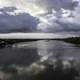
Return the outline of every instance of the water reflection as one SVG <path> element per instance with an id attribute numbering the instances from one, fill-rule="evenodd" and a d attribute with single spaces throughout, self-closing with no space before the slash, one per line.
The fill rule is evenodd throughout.
<path id="1" fill-rule="evenodd" d="M 54 59 L 54 55 L 58 54 L 62 54 L 64 58 L 75 57 L 75 58 L 79 58 L 80 54 L 80 48 L 78 47 L 73 46 L 75 45 L 70 44 L 60 41 L 46 40 L 42 40 L 38 41 L 26 42 L 16 44 L 12 46 L 14 47 L 10 48 L 5 48 L 0 50 L 0 65 L 6 64 L 5 65 L 9 64 L 24 65 L 28 65 L 33 63 L 39 61 L 39 60 L 43 62 L 43 61 L 48 59 L 50 60 Z"/>
<path id="2" fill-rule="evenodd" d="M 52 55 L 58 54 L 62 54 L 66 57 L 73 57 L 71 56 L 75 57 L 79 57 L 80 55 L 80 47 L 76 47 L 72 44 L 66 43 L 62 41 L 39 41 L 38 40 L 37 45 L 38 52 L 40 55 L 47 55 L 45 54 L 49 55 L 53 54 Z M 40 53 L 41 53 L 42 54 L 40 54 Z"/>
<path id="3" fill-rule="evenodd" d="M 53 53 L 52 48 L 51 46 L 50 48 L 50 43 L 46 42 L 48 41 L 43 40 L 42 41 L 38 41 L 36 45 L 37 51 L 38 51 L 38 55 L 41 57 L 41 61 L 47 60 L 50 56 L 52 56 Z"/>
<path id="4" fill-rule="evenodd" d="M 48 59 L 49 60 L 53 60 L 55 55 L 58 54 L 60 54 L 65 55 L 66 51 L 70 50 L 70 47 L 73 51 L 72 45 L 70 44 L 64 43 L 66 42 L 56 41 L 52 41 L 44 40 L 40 40 L 42 41 L 37 41 L 37 45 L 36 46 L 38 53 L 38 55 L 42 58 L 39 60 L 43 61 Z M 67 52 L 67 54 L 68 54 L 68 53 Z"/>
<path id="5" fill-rule="evenodd" d="M 37 49 L 33 48 L 34 49 L 30 49 L 18 48 L 7 48 L 0 50 L 0 65 L 12 65 L 13 64 L 23 66 L 23 65 L 27 66 L 31 64 L 37 60 L 39 59 L 39 57 L 37 53 Z"/>

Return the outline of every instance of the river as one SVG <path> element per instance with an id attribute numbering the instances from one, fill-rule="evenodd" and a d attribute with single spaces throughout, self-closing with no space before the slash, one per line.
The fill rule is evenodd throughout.
<path id="1" fill-rule="evenodd" d="M 72 57 L 76 58 L 74 59 L 79 59 L 80 57 L 80 47 L 77 47 L 73 44 L 67 43 L 62 41 L 50 40 L 39 40 L 39 41 L 23 42 L 14 44 L 12 47 L 12 48 L 7 47 L 2 49 L 0 49 L 0 65 L 8 65 L 12 64 L 19 65 L 29 65 L 34 62 L 47 60 L 47 59 L 51 60 L 54 59 L 54 55 L 57 54 L 61 54 L 64 59 Z"/>

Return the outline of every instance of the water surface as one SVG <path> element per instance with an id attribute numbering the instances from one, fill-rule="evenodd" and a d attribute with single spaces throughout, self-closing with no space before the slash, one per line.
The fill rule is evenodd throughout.
<path id="1" fill-rule="evenodd" d="M 11 64 L 22 65 L 30 65 L 32 63 L 40 60 L 53 59 L 55 54 L 62 54 L 64 58 L 75 57 L 73 58 L 79 59 L 80 55 L 80 47 L 76 47 L 75 45 L 67 43 L 62 41 L 48 40 L 40 40 L 38 41 L 24 42 L 18 43 L 13 45 L 12 48 L 7 47 L 7 48 L 0 49 L 0 65 L 5 65 L 3 64 L 7 65 Z"/>

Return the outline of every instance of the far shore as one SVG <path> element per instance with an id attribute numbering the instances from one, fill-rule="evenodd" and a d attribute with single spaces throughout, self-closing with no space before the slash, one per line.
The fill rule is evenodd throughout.
<path id="1" fill-rule="evenodd" d="M 51 39 L 47 38 L 43 39 L 44 38 L 40 39 L 7 39 L 5 38 L 1 39 L 0 37 L 0 48 L 3 48 L 7 46 L 10 47 L 14 44 L 16 43 L 25 42 L 35 41 L 42 40 L 49 40 L 47 41 L 52 40 L 63 41 L 68 43 L 75 44 L 77 46 L 79 46 L 80 44 L 80 37 L 71 37 L 67 38 L 59 38 Z"/>

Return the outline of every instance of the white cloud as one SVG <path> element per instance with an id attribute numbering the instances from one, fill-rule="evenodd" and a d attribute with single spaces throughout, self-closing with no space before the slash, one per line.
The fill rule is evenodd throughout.
<path id="1" fill-rule="evenodd" d="M 65 1 L 61 0 L 63 1 L 62 6 L 64 2 L 65 4 L 66 2 L 66 6 L 68 1 L 68 5 L 71 4 L 72 2 L 72 6 L 68 7 L 67 5 L 67 7 L 66 9 L 64 5 L 64 7 L 60 7 L 61 6 L 57 5 L 59 8 L 58 11 L 53 11 L 56 13 L 47 14 L 52 16 L 47 17 L 49 18 L 44 18 L 47 23 L 43 22 L 41 24 L 41 29 L 52 32 L 53 30 L 53 32 L 58 31 L 66 30 L 67 28 L 67 30 L 71 29 L 69 30 L 73 29 L 71 30 L 76 29 L 76 30 L 80 29 L 79 25 L 80 27 L 80 0 L 77 0 L 73 1 L 75 0 L 71 1 L 72 0 Z M 64 26 L 62 25 L 60 24 L 64 24 Z M 57 21 L 60 23 L 55 22 Z M 53 9 L 55 9 L 54 6 Z M 56 18 L 51 18 L 54 17 Z M 40 23 L 39 26 L 40 28 Z"/>
<path id="2" fill-rule="evenodd" d="M 37 15 L 45 13 L 45 10 L 41 7 L 37 5 L 36 4 L 34 0 L 0 0 L 0 7 L 8 7 L 13 6 L 20 10 L 24 11 L 25 12 L 29 13 L 34 16 Z"/>
<path id="3" fill-rule="evenodd" d="M 75 36 L 77 36 L 73 33 L 55 33 L 57 34 L 49 33 L 8 33 L 4 34 L 0 34 L 0 38 L 4 38 L 2 39 L 6 38 L 11 39 L 16 39 L 14 38 L 18 39 L 22 39 L 20 38 L 25 39 L 43 39 L 50 38 L 48 39 L 61 38 L 65 38 Z M 43 46 L 44 48 L 44 45 Z M 40 48 L 40 47 L 39 46 L 39 48 Z M 41 48 L 42 48 L 42 47 L 41 46 Z M 40 54 L 41 56 L 41 53 Z M 44 55 L 44 54 L 43 53 L 43 55 Z"/>
<path id="4" fill-rule="evenodd" d="M 19 15 L 21 13 L 28 13 L 33 16 L 37 17 L 40 21 L 40 23 L 38 25 L 37 30 L 40 30 L 44 32 L 54 31 L 52 32 L 61 30 L 65 27 L 64 26 L 60 26 L 59 22 L 60 23 L 71 24 L 76 24 L 80 25 L 80 13 L 79 15 L 80 11 L 80 3 L 79 4 L 77 7 L 77 1 L 80 2 L 79 0 L 0 0 L 0 8 L 7 7 L 5 6 L 9 7 L 13 6 L 17 8 L 17 10 L 15 10 L 12 12 L 7 12 L 7 14 L 12 15 Z M 56 22 L 58 21 L 59 23 Z M 76 27 L 77 28 L 80 26 Z"/>
<path id="5" fill-rule="evenodd" d="M 66 10 L 62 8 L 61 7 L 62 17 L 68 17 L 71 13 L 71 11 L 70 10 Z"/>
<path id="6" fill-rule="evenodd" d="M 39 25 L 38 23 L 38 29 L 37 27 L 38 30 L 47 31 L 47 28 L 51 28 L 57 26 L 57 24 L 55 22 L 57 19 L 56 15 L 55 17 L 56 12 L 54 13 L 45 15 L 44 17 L 39 17 L 40 21 Z"/>

